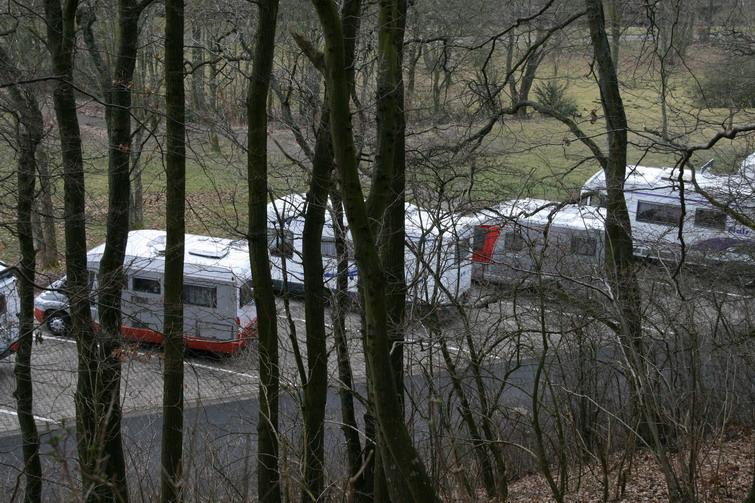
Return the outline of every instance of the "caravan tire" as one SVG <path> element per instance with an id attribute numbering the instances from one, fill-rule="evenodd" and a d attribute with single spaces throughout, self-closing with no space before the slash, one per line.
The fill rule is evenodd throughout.
<path id="1" fill-rule="evenodd" d="M 58 311 L 52 311 L 46 314 L 46 320 L 47 327 L 51 334 L 55 336 L 65 336 L 70 325 L 69 317 L 66 312 Z"/>

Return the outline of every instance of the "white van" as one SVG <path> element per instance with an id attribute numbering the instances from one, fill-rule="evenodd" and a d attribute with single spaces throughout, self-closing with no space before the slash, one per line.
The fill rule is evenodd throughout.
<path id="1" fill-rule="evenodd" d="M 184 263 L 184 337 L 187 348 L 232 354 L 244 347 L 255 334 L 256 320 L 256 309 L 254 304 L 248 248 L 245 240 L 237 241 L 206 236 L 186 235 Z M 163 299 L 166 232 L 159 230 L 138 230 L 129 233 L 124 262 L 125 282 L 122 295 L 122 332 L 125 339 L 154 343 L 163 342 Z M 35 299 L 35 315 L 40 322 L 44 322 L 53 333 L 65 332 L 68 323 L 67 302 L 64 296 L 65 284 L 63 280 Z M 87 253 L 87 265 L 90 276 L 90 287 L 94 293 L 98 286 L 98 271 L 104 248 L 103 243 Z"/>
<path id="2" fill-rule="evenodd" d="M 436 304 L 446 304 L 457 301 L 471 289 L 472 265 L 469 257 L 471 232 L 458 224 L 456 215 L 434 212 L 406 203 L 406 222 L 405 273 L 407 288 L 407 301 Z M 295 291 L 303 291 L 302 238 L 306 209 L 306 198 L 304 194 L 290 194 L 267 204 L 268 235 L 271 272 L 275 286 L 280 289 L 285 276 L 288 289 Z M 334 227 L 331 217 L 332 208 L 328 202 L 321 242 L 325 286 L 335 290 L 338 258 L 336 252 Z M 354 259 L 350 232 L 347 228 L 347 247 L 350 251 L 348 274 L 348 291 L 353 294 L 357 293 L 358 269 Z"/>
<path id="3" fill-rule="evenodd" d="M 5 263 L 0 262 L 0 359 L 5 357 L 16 351 L 17 347 L 17 343 L 20 336 L 19 329 L 19 314 L 20 304 L 17 289 L 17 281 L 12 269 L 8 267 Z"/>

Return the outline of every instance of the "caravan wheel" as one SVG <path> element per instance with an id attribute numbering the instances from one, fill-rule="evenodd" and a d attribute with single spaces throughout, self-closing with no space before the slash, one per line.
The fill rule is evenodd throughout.
<path id="1" fill-rule="evenodd" d="M 65 312 L 55 311 L 47 314 L 47 327 L 51 334 L 57 336 L 65 336 L 69 325 L 69 316 Z"/>

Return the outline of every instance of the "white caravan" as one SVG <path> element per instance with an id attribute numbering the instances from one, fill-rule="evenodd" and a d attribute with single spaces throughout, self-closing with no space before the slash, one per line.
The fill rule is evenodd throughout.
<path id="1" fill-rule="evenodd" d="M 631 224 L 635 256 L 665 260 L 676 260 L 680 258 L 681 244 L 679 237 L 680 222 L 688 259 L 693 262 L 713 261 L 751 261 L 755 243 L 755 233 L 710 204 L 702 195 L 696 192 L 691 180 L 691 172 L 684 170 L 684 217 L 682 221 L 682 199 L 680 193 L 679 173 L 677 169 L 640 166 L 628 166 L 624 192 Z M 748 176 L 747 167 L 749 162 L 755 166 L 755 157 L 750 156 L 738 174 L 730 176 L 717 176 L 704 169 L 696 173 L 696 181 L 700 187 L 733 210 L 753 217 L 755 213 L 755 202 L 752 197 L 755 178 Z M 588 205 L 605 206 L 606 185 L 604 172 L 600 170 L 585 183 L 582 190 L 583 201 Z"/>
<path id="2" fill-rule="evenodd" d="M 4 358 L 17 349 L 17 343 L 20 336 L 19 331 L 19 310 L 20 308 L 18 294 L 16 286 L 16 278 L 13 273 L 12 269 L 0 261 L 0 359 Z"/>
<path id="3" fill-rule="evenodd" d="M 406 202 L 406 222 L 405 272 L 407 287 L 407 301 L 437 304 L 445 304 L 456 301 L 466 294 L 471 287 L 472 266 L 469 257 L 469 231 L 458 225 L 457 216 L 450 214 L 436 214 Z M 267 211 L 271 273 L 276 287 L 281 289 L 286 278 L 286 287 L 293 291 L 303 291 L 302 240 L 306 208 L 306 197 L 302 194 L 291 194 L 275 200 L 267 205 Z M 324 281 L 327 288 L 336 289 L 337 258 L 334 227 L 331 217 L 332 211 L 329 201 L 325 217 L 321 247 L 324 271 Z M 353 294 L 357 291 L 358 269 L 354 259 L 350 233 L 347 228 L 347 247 L 349 251 L 348 291 Z"/>
<path id="4" fill-rule="evenodd" d="M 527 198 L 508 201 L 465 217 L 464 222 L 474 230 L 473 247 L 473 278 L 480 282 L 511 285 L 518 283 L 528 283 L 536 279 L 538 270 L 541 278 L 582 283 L 589 283 L 603 276 L 605 210 L 598 208 L 585 207 L 572 204 L 562 206 L 551 201 Z"/>
<path id="5" fill-rule="evenodd" d="M 244 347 L 255 332 L 256 312 L 253 297 L 249 256 L 246 240 L 237 241 L 206 236 L 186 235 L 184 262 L 184 340 L 189 348 L 232 354 Z M 122 333 L 126 339 L 155 343 L 163 342 L 163 303 L 166 232 L 158 230 L 138 230 L 129 233 L 124 262 L 125 281 L 122 296 Z M 46 322 L 51 330 L 59 332 L 64 329 L 68 318 L 64 283 L 59 282 L 55 288 L 40 295 L 35 301 L 35 314 L 40 322 Z M 96 292 L 98 271 L 104 248 L 103 243 L 87 253 L 87 266 L 90 277 L 90 288 Z"/>

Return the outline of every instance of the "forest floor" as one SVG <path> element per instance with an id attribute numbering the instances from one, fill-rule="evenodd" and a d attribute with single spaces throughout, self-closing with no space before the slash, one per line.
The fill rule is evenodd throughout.
<path id="1" fill-rule="evenodd" d="M 701 450 L 698 475 L 698 500 L 702 503 L 739 503 L 743 501 L 752 483 L 754 463 L 755 434 L 752 430 L 732 429 L 721 436 L 705 443 Z M 600 467 L 597 463 L 580 467 L 580 473 L 571 473 L 570 491 L 564 500 L 570 503 L 585 503 L 611 501 L 646 503 L 668 501 L 666 486 L 662 473 L 651 452 L 647 450 L 640 450 L 635 455 L 623 495 L 617 497 L 618 458 L 612 460 L 609 477 L 608 499 L 604 499 L 604 489 Z M 508 501 L 513 503 L 551 502 L 555 501 L 544 477 L 538 473 L 521 478 L 510 484 Z M 682 455 L 678 454 L 673 459 L 678 464 L 683 462 Z"/>

